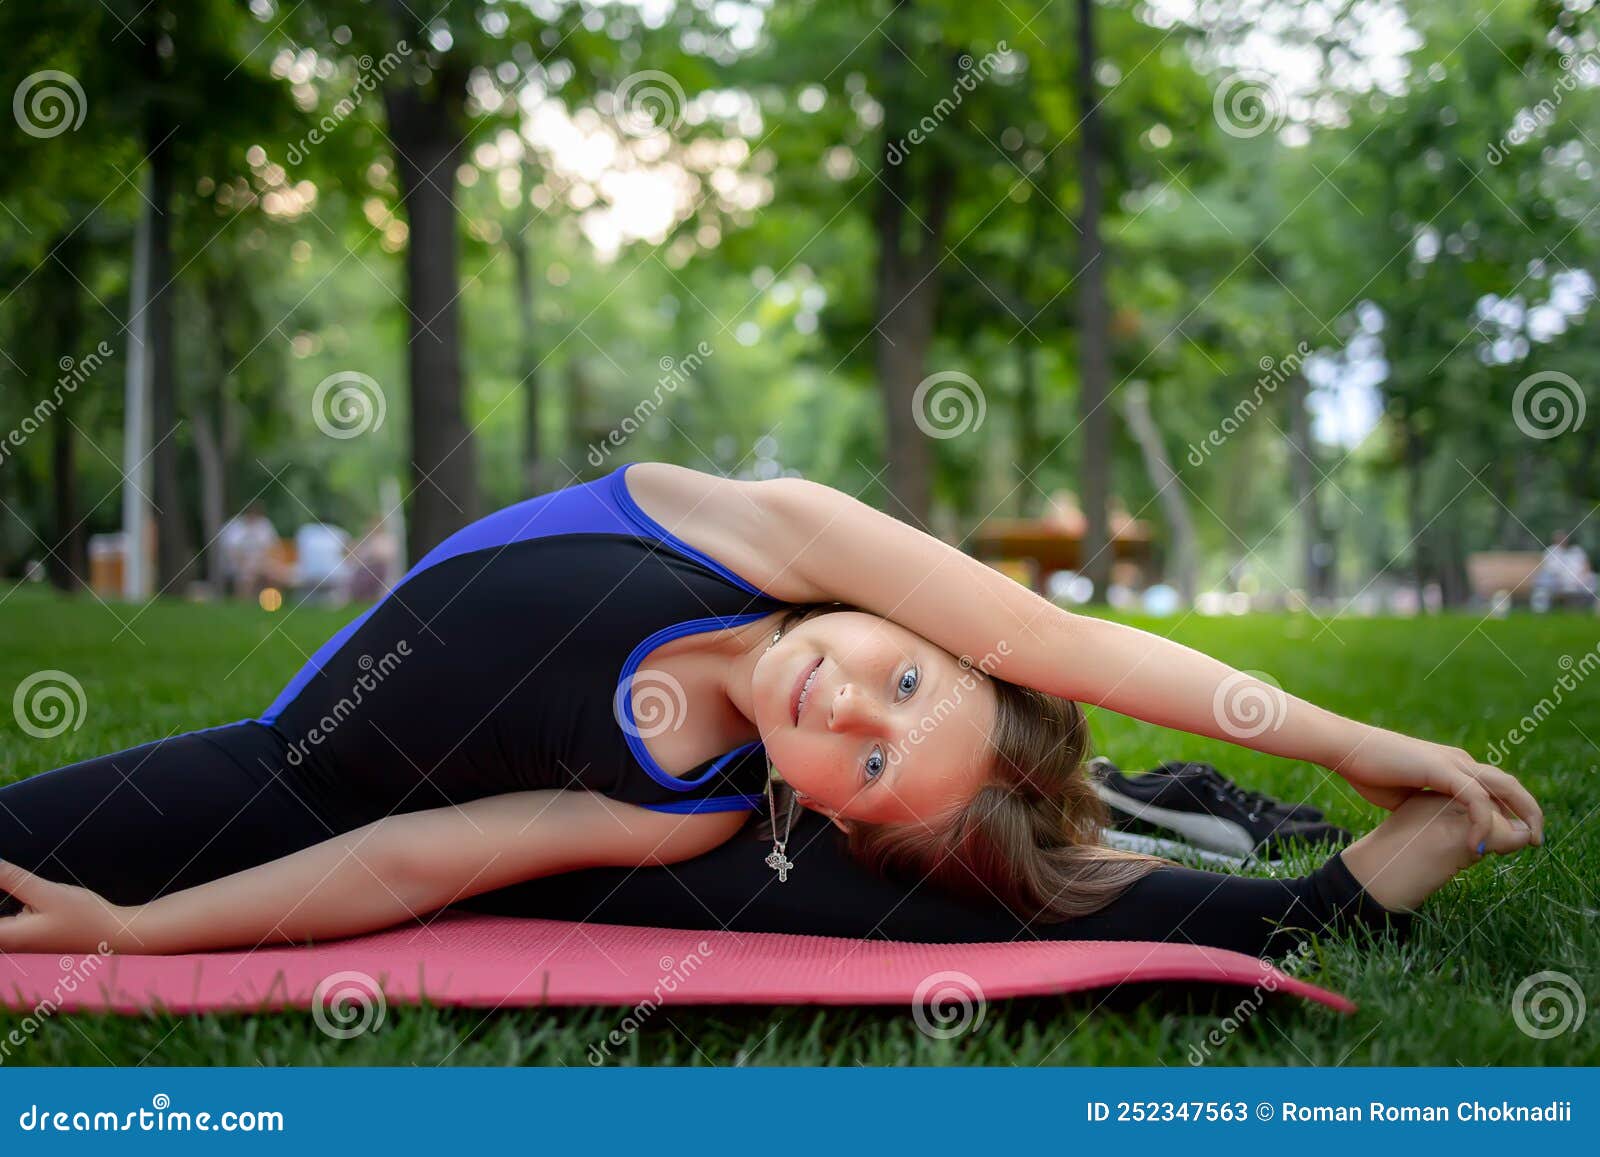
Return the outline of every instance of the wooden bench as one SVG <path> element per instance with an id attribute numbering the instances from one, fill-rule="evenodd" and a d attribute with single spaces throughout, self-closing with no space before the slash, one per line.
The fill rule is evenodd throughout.
<path id="1" fill-rule="evenodd" d="M 1490 601 L 1503 592 L 1516 601 L 1527 601 L 1532 591 L 1533 581 L 1542 561 L 1542 553 L 1534 551 L 1488 551 L 1471 553 L 1467 558 L 1467 568 L 1470 588 L 1476 597 Z"/>
<path id="2" fill-rule="evenodd" d="M 1043 594 L 1046 575 L 1054 571 L 1079 569 L 1082 556 L 1082 535 L 1070 528 L 1041 519 L 1022 519 L 995 517 L 987 520 L 973 532 L 973 554 Z M 1136 574 L 1143 575 L 1148 571 L 1152 552 L 1152 539 L 1149 527 L 1138 520 L 1122 519 L 1114 526 L 1111 547 L 1113 565 L 1130 564 Z"/>
<path id="3" fill-rule="evenodd" d="M 121 534 L 96 534 L 89 541 L 90 587 L 102 599 L 118 599 L 122 598 L 126 554 L 125 543 Z M 297 548 L 294 540 L 279 537 L 268 552 L 262 580 L 268 585 L 289 585 L 296 571 L 298 561 Z M 153 561 L 155 536 L 152 522 L 148 555 Z"/>

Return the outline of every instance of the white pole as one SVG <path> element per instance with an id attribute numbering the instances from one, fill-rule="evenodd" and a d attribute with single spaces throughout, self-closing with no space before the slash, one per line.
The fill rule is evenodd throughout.
<path id="1" fill-rule="evenodd" d="M 122 509 L 124 540 L 123 596 L 130 601 L 144 601 L 150 597 L 152 588 L 151 561 L 146 550 L 151 520 L 147 496 L 152 472 L 149 461 L 150 421 L 150 357 L 148 347 L 148 305 L 150 294 L 151 205 L 148 173 L 145 178 L 146 192 L 136 226 L 129 294 L 129 320 L 125 383 L 125 422 Z"/>
<path id="2" fill-rule="evenodd" d="M 380 508 L 383 520 L 381 531 L 389 535 L 397 548 L 384 577 L 385 588 L 391 588 L 400 580 L 407 568 L 406 529 L 400 483 L 396 477 L 388 476 L 380 483 Z"/>

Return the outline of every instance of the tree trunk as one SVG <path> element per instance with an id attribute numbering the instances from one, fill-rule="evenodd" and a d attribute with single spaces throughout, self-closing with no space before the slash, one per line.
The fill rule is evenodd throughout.
<path id="1" fill-rule="evenodd" d="M 62 592 L 73 593 L 83 586 L 82 576 L 87 573 L 87 553 L 86 536 L 76 514 L 77 502 L 75 432 L 66 419 L 66 401 L 53 420 L 51 440 L 53 528 L 49 535 L 55 546 L 47 558 L 47 575 L 52 585 Z"/>
<path id="2" fill-rule="evenodd" d="M 205 286 L 217 373 L 212 379 L 210 395 L 194 399 L 193 428 L 199 472 L 201 531 L 206 543 L 204 569 L 208 584 L 219 594 L 225 593 L 224 557 L 221 544 L 221 531 L 227 517 L 229 470 L 237 444 L 237 420 L 233 413 L 233 390 L 229 368 L 239 364 L 229 338 L 226 310 L 236 290 L 225 277 L 207 277 Z"/>
<path id="3" fill-rule="evenodd" d="M 910 7 L 908 0 L 897 0 L 888 19 L 880 68 L 883 79 L 884 130 L 881 169 L 874 214 L 878 242 L 875 317 L 875 366 L 885 410 L 887 473 L 891 512 L 925 529 L 931 512 L 933 454 L 929 441 L 918 422 L 916 390 L 924 379 L 938 303 L 937 271 L 945 224 L 955 182 L 955 170 L 934 139 L 923 143 L 918 151 L 903 156 L 897 143 L 904 140 L 921 111 L 910 109 L 906 89 L 906 58 L 896 42 L 905 43 Z M 907 170 L 912 161 L 928 154 L 924 176 L 913 183 Z M 914 216 L 907 209 L 917 197 L 915 190 L 926 190 L 925 211 Z M 907 233 L 917 236 L 914 248 L 907 240 Z"/>
<path id="4" fill-rule="evenodd" d="M 45 561 L 50 583 L 63 592 L 71 593 L 83 587 L 88 565 L 86 533 L 77 512 L 77 477 L 75 432 L 70 413 L 76 408 L 77 387 L 69 390 L 59 385 L 76 368 L 75 364 L 62 372 L 62 365 L 47 358 L 45 378 L 52 382 L 48 396 L 59 397 L 59 407 L 51 421 L 52 501 L 52 549 Z M 82 353 L 84 329 L 80 283 L 84 282 L 82 242 L 75 232 L 52 246 L 55 289 L 47 291 L 53 299 L 45 307 L 55 309 L 54 347 L 59 358 L 75 358 Z"/>
<path id="5" fill-rule="evenodd" d="M 180 593 L 194 577 L 194 553 L 183 490 L 181 419 L 178 400 L 172 303 L 174 295 L 172 241 L 174 170 L 169 127 L 164 117 L 156 113 L 148 121 L 146 143 L 150 175 L 149 298 L 145 304 L 148 317 L 148 353 L 153 472 L 156 533 L 156 578 L 158 590 Z"/>
<path id="6" fill-rule="evenodd" d="M 528 236 L 537 217 L 531 212 L 528 197 L 535 172 L 531 165 L 523 163 L 522 170 L 520 213 L 509 245 L 514 265 L 514 276 L 519 330 L 517 370 L 523 391 L 522 471 L 525 493 L 538 495 L 543 489 L 543 467 L 540 440 L 540 359 L 537 339 L 532 246 Z"/>
<path id="7" fill-rule="evenodd" d="M 1015 345 L 1017 351 L 1019 380 L 1016 409 L 1018 458 L 1015 467 L 1016 500 L 1015 512 L 1018 517 L 1027 517 L 1037 504 L 1038 484 L 1035 475 L 1040 464 L 1042 442 L 1039 425 L 1037 352 L 1032 341 L 1018 340 Z"/>
<path id="8" fill-rule="evenodd" d="M 1440 529 L 1439 542 L 1438 578 L 1440 583 L 1442 604 L 1447 608 L 1457 608 L 1465 605 L 1469 600 L 1470 592 L 1467 582 L 1462 528 L 1452 511 L 1444 516 L 1448 524 Z"/>
<path id="9" fill-rule="evenodd" d="M 1288 379 L 1287 401 L 1289 408 L 1287 437 L 1290 444 L 1290 470 L 1300 527 L 1301 581 L 1309 600 L 1322 598 L 1330 592 L 1327 535 L 1323 519 L 1307 398 L 1307 384 L 1302 374 L 1296 371 Z"/>
<path id="10" fill-rule="evenodd" d="M 1192 606 L 1197 590 L 1198 555 L 1197 537 L 1183 489 L 1167 454 L 1159 428 L 1150 412 L 1147 389 L 1142 382 L 1133 382 L 1121 391 L 1122 408 L 1128 426 L 1140 446 L 1148 475 L 1162 507 L 1172 541 L 1171 574 L 1185 606 Z"/>
<path id="11" fill-rule="evenodd" d="M 203 563 L 207 583 L 219 594 L 224 592 L 224 577 L 220 537 L 225 518 L 224 464 L 220 437 L 208 414 L 196 409 L 192 421 L 198 468 L 202 533 L 208 545 Z"/>
<path id="12" fill-rule="evenodd" d="M 577 463 L 569 464 L 569 468 L 581 481 L 597 476 L 598 470 L 589 459 L 591 443 L 589 426 L 590 390 L 587 367 L 581 356 L 572 356 L 567 363 L 565 380 L 566 396 L 565 402 L 567 429 L 566 445 L 577 453 Z"/>
<path id="13" fill-rule="evenodd" d="M 464 77 L 448 65 L 435 71 L 429 92 L 412 85 L 408 77 L 385 88 L 384 97 L 409 228 L 406 262 L 409 326 L 408 359 L 412 488 L 407 544 L 413 562 L 450 534 L 476 517 L 476 457 L 464 405 L 464 384 L 460 349 L 457 214 L 455 203 L 456 174 L 461 158 L 460 112 L 464 99 Z"/>
<path id="14" fill-rule="evenodd" d="M 933 457 L 928 439 L 916 421 L 916 390 L 925 377 L 926 357 L 931 340 L 935 295 L 925 280 L 919 286 L 914 275 L 895 258 L 890 258 L 890 267 L 880 267 L 875 361 L 885 409 L 888 488 L 893 504 L 890 512 L 920 527 L 926 527 L 931 511 Z"/>
<path id="15" fill-rule="evenodd" d="M 1400 418 L 1406 479 L 1406 503 L 1411 541 L 1413 580 L 1420 603 L 1428 577 L 1427 521 L 1424 515 L 1422 497 L 1425 448 L 1409 414 L 1403 411 Z"/>
<path id="16" fill-rule="evenodd" d="M 1539 550 L 1542 544 L 1530 524 L 1538 516 L 1534 512 L 1538 507 L 1534 499 L 1537 492 L 1537 474 L 1535 453 L 1531 445 L 1525 444 L 1518 447 L 1513 466 L 1514 478 L 1510 488 L 1515 497 L 1512 504 L 1525 512 L 1522 518 L 1513 518 L 1504 504 L 1496 504 L 1496 510 L 1505 520 L 1506 525 L 1500 537 L 1506 541 L 1506 549 Z"/>
<path id="17" fill-rule="evenodd" d="M 154 516 L 149 499 L 151 468 L 149 457 L 151 433 L 149 326 L 150 316 L 147 307 L 152 289 L 150 275 L 150 241 L 155 213 L 147 194 L 152 177 L 148 169 L 144 177 L 145 189 L 138 206 L 128 281 L 127 348 L 125 360 L 123 454 L 121 510 L 124 547 L 123 598 L 133 601 L 149 600 L 154 589 L 151 541 Z"/>
<path id="18" fill-rule="evenodd" d="M 1571 498 L 1589 506 L 1595 498 L 1600 497 L 1600 491 L 1597 487 L 1598 476 L 1597 462 L 1600 458 L 1600 423 L 1587 423 L 1581 428 L 1581 439 L 1578 443 L 1579 452 L 1574 458 L 1566 476 L 1566 485 Z"/>
<path id="19" fill-rule="evenodd" d="M 1093 0 L 1077 0 L 1077 44 L 1076 93 L 1080 116 L 1080 175 L 1082 198 L 1078 308 L 1080 384 L 1080 491 L 1086 523 L 1082 572 L 1093 581 L 1093 601 L 1103 603 L 1112 563 L 1109 530 L 1111 412 L 1106 407 L 1110 385 L 1109 313 L 1106 298 L 1101 221 L 1103 191 L 1101 181 L 1101 117 L 1097 107 L 1094 68 L 1096 53 Z"/>
<path id="20" fill-rule="evenodd" d="M 1504 501 L 1495 505 L 1494 515 L 1495 521 L 1490 540 L 1496 550 L 1508 550 L 1517 549 L 1517 536 L 1520 532 L 1511 507 L 1523 507 L 1529 492 L 1524 488 L 1519 467 L 1521 456 L 1500 456 L 1494 461 L 1492 483 L 1494 492 L 1504 497 Z"/>
<path id="21" fill-rule="evenodd" d="M 1015 464 L 1017 492 L 1015 515 L 1025 518 L 1043 504 L 1039 498 L 1041 488 L 1037 477 L 1044 455 L 1044 444 L 1039 417 L 1038 352 L 1030 335 L 1019 327 L 1013 339 L 1018 355 L 1017 435 L 1016 440 L 1017 460 Z M 1034 317 L 1041 311 L 1035 308 L 1030 272 L 1044 243 L 1044 211 L 1041 205 L 1042 197 L 1029 197 L 1029 225 L 1026 243 L 1016 270 L 1016 299 L 1020 317 Z M 1047 188 L 1052 178 L 1046 172 L 1044 182 Z"/>

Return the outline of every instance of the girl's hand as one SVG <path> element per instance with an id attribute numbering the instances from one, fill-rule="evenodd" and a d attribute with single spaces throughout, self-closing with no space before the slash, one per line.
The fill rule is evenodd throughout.
<path id="1" fill-rule="evenodd" d="M 1512 774 L 1475 760 L 1468 752 L 1374 727 L 1339 763 L 1329 767 L 1347 779 L 1366 800 L 1393 811 L 1418 790 L 1427 789 L 1456 799 L 1467 808 L 1470 818 L 1469 846 L 1475 853 L 1492 838 L 1497 811 L 1522 819 L 1532 832 L 1532 843 L 1543 842 L 1543 814 L 1535 799 Z"/>
<path id="2" fill-rule="evenodd" d="M 0 952 L 38 952 L 107 953 L 128 937 L 127 927 L 135 910 L 112 904 L 87 888 L 50 881 L 9 862 L 0 862 L 0 889 L 24 903 L 25 909 L 9 917 L 0 917 Z"/>

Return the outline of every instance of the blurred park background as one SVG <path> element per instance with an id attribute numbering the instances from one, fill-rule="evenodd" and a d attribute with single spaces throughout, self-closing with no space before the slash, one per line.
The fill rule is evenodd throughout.
<path id="1" fill-rule="evenodd" d="M 1173 0 L 458 2 L 447 0 L 78 0 L 0 9 L 11 104 L 0 193 L 0 575 L 115 596 L 293 598 L 372 597 L 442 536 L 489 509 L 645 458 L 753 478 L 793 472 L 840 487 L 993 561 L 1055 597 L 1157 611 L 1320 607 L 1335 615 L 1591 601 L 1587 560 L 1600 542 L 1600 415 L 1587 417 L 1594 383 L 1600 52 L 1590 0 Z"/>

